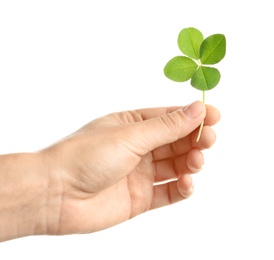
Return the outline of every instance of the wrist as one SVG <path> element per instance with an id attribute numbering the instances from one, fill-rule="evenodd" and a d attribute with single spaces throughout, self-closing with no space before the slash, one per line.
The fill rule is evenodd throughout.
<path id="1" fill-rule="evenodd" d="M 20 154 L 0 155 L 0 241 L 8 240 L 26 236 L 47 234 L 47 218 L 48 190 L 48 176 L 42 153 L 24 153 Z"/>

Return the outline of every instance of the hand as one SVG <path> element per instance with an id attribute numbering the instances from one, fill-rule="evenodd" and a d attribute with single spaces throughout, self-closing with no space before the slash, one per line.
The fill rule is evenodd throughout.
<path id="1" fill-rule="evenodd" d="M 215 134 L 211 127 L 220 119 L 219 111 L 209 105 L 205 106 L 198 101 L 187 107 L 150 108 L 111 114 L 95 120 L 80 129 L 63 140 L 42 151 L 49 174 L 48 180 L 48 195 L 47 226 L 48 234 L 60 234 L 89 233 L 107 228 L 127 220 L 143 212 L 177 202 L 187 198 L 192 194 L 192 179 L 190 174 L 200 171 L 204 161 L 201 150 L 211 147 L 215 140 Z M 200 141 L 196 142 L 199 125 L 205 120 L 203 131 Z"/>

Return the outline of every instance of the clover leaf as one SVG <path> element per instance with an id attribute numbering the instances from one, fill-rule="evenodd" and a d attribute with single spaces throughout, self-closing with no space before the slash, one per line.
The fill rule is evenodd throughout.
<path id="1" fill-rule="evenodd" d="M 224 35 L 220 34 L 214 34 L 205 39 L 202 43 L 200 47 L 200 59 L 202 64 L 215 64 L 222 60 L 224 58 L 226 51 L 226 39 Z"/>
<path id="2" fill-rule="evenodd" d="M 213 65 L 218 63 L 225 57 L 226 51 L 226 37 L 222 34 L 214 34 L 204 39 L 203 34 L 197 29 L 192 27 L 181 29 L 178 38 L 178 46 L 182 53 L 187 56 L 177 56 L 168 61 L 164 68 L 164 73 L 167 78 L 177 82 L 184 82 L 191 79 L 191 86 L 203 92 L 203 101 L 205 104 L 205 92 L 216 87 L 220 80 L 221 75 L 218 69 L 208 66 L 203 65 Z M 203 122 L 202 122 L 196 142 L 199 141 L 203 126 Z"/>
<path id="3" fill-rule="evenodd" d="M 194 59 L 199 59 L 200 57 L 200 46 L 202 42 L 204 39 L 203 34 L 198 30 L 194 28 L 190 27 L 191 28 L 186 28 L 182 30 L 181 31 L 178 36 L 178 46 L 181 51 L 186 55 Z"/>
<path id="4" fill-rule="evenodd" d="M 195 88 L 199 90 L 204 91 L 209 90 L 213 88 L 219 83 L 220 79 L 220 73 L 216 68 L 203 66 L 199 66 L 199 67 L 194 73 L 192 76 L 191 81 L 191 85 Z"/>
<path id="5" fill-rule="evenodd" d="M 196 62 L 189 58 L 185 56 L 177 56 L 170 60 L 165 68 L 165 75 L 169 78 L 173 80 L 173 81 L 182 82 L 189 80 L 197 69 L 198 66 Z"/>

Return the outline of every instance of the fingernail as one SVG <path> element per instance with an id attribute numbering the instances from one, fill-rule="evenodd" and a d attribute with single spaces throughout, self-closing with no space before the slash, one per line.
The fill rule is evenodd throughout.
<path id="1" fill-rule="evenodd" d="M 191 104 L 185 107 L 184 107 L 183 111 L 186 116 L 193 119 L 201 114 L 201 113 L 203 109 L 203 105 L 200 101 L 196 101 Z"/>
<path id="2" fill-rule="evenodd" d="M 193 191 L 194 187 L 194 181 L 192 177 L 191 179 L 191 188 Z"/>
<path id="3" fill-rule="evenodd" d="M 194 189 L 194 183 L 192 178 L 192 183 L 190 188 L 190 192 L 193 193 Z"/>

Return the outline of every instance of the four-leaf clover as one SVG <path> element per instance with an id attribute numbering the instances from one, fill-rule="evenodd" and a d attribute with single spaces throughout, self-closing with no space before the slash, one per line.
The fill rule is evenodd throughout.
<path id="1" fill-rule="evenodd" d="M 198 29 L 191 27 L 180 30 L 178 38 L 178 48 L 187 56 L 176 56 L 169 61 L 164 68 L 164 73 L 167 78 L 177 82 L 184 82 L 191 79 L 191 86 L 199 90 L 203 91 L 203 103 L 204 101 L 205 91 L 211 90 L 219 83 L 221 75 L 218 69 L 208 65 L 216 64 L 222 60 L 226 53 L 226 37 L 222 34 L 214 34 L 204 39 L 203 34 Z M 197 140 L 199 140 L 203 125 L 202 122 Z"/>

